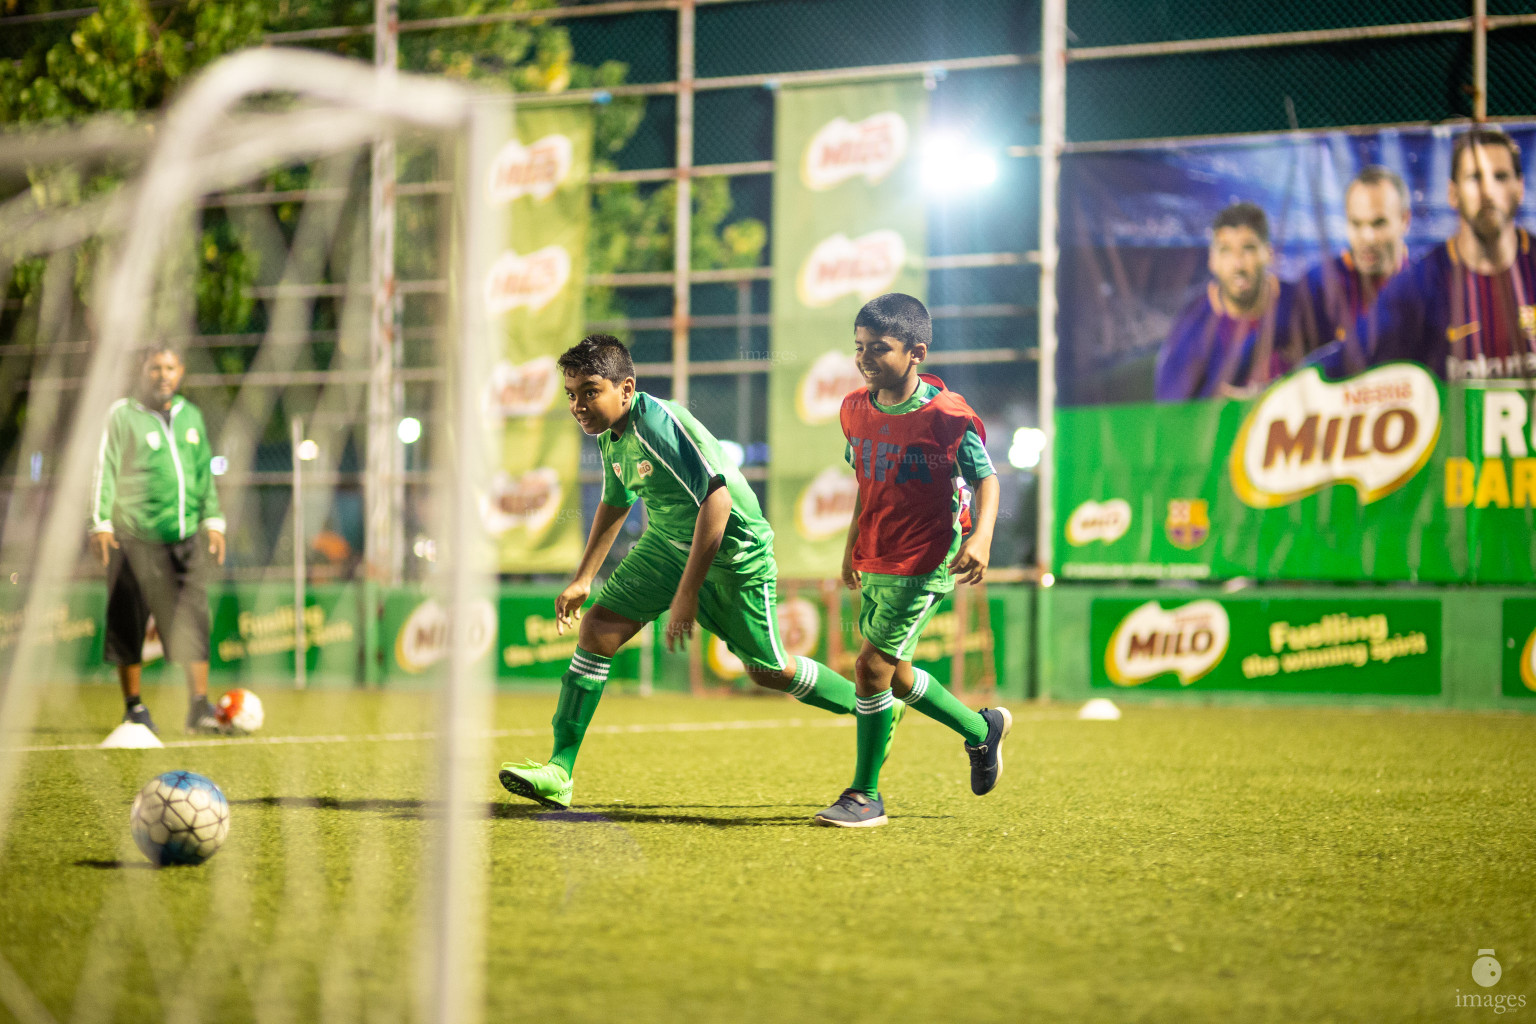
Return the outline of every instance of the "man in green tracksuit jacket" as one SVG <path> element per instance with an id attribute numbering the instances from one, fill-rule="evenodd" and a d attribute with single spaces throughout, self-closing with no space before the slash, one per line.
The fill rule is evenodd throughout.
<path id="1" fill-rule="evenodd" d="M 207 528 L 206 552 L 222 566 L 225 555 L 225 525 L 211 473 L 211 449 L 202 415 L 196 406 L 177 394 L 185 369 L 177 352 L 164 348 L 148 351 L 141 367 L 138 394 L 112 405 L 100 446 L 93 488 L 91 546 L 107 570 L 108 590 L 104 658 L 116 666 L 126 706 L 124 720 L 156 728 L 140 696 L 140 675 L 148 618 L 154 615 L 168 660 L 183 665 L 191 694 L 186 729 L 195 732 L 222 731 L 207 694 L 210 619 L 206 580 L 207 565 L 198 531 Z"/>

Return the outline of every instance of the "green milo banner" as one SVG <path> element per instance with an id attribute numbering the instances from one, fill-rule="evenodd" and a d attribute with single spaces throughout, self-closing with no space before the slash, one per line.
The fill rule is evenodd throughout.
<path id="1" fill-rule="evenodd" d="M 1442 630 L 1440 600 L 1381 600 L 1342 596 L 1338 599 L 1248 599 L 1210 598 L 1096 599 L 1091 605 L 1091 685 L 1096 688 L 1330 694 L 1430 695 L 1441 693 Z"/>
<path id="2" fill-rule="evenodd" d="M 494 659 L 494 674 L 497 680 L 558 683 L 576 649 L 577 631 L 558 632 L 553 605 L 556 590 L 548 587 L 504 588 L 494 601 L 486 598 L 474 603 L 469 634 L 472 659 Z M 408 589 L 387 592 L 382 609 L 383 675 L 386 682 L 397 683 L 429 678 L 446 663 L 450 630 L 446 608 L 434 598 Z M 642 638 L 638 634 L 614 659 L 613 675 L 617 680 L 638 678 Z"/>
<path id="3" fill-rule="evenodd" d="M 505 247 L 494 260 L 484 290 L 490 318 L 501 325 L 499 349 L 485 390 L 485 414 L 492 429 L 501 431 L 501 468 L 490 480 L 482 500 L 482 517 L 496 544 L 500 571 L 524 573 L 565 572 L 577 564 L 583 544 L 578 473 L 581 437 L 566 410 L 557 356 L 582 337 L 593 128 L 589 106 L 559 106 L 517 110 L 514 135 L 496 155 L 487 184 L 491 206 L 509 221 Z"/>
<path id="4" fill-rule="evenodd" d="M 769 464 L 768 515 L 776 530 L 775 550 L 781 576 L 825 578 L 839 566 L 857 492 L 854 475 L 843 459 L 844 441 L 837 419 L 843 395 L 864 383 L 852 360 L 853 319 L 864 301 L 894 290 L 923 297 L 925 289 L 926 214 L 920 189 L 916 153 L 926 119 L 927 94 L 919 80 L 782 89 L 777 93 L 774 192 L 773 365 L 769 375 L 769 442 L 778 457 Z"/>
<path id="5" fill-rule="evenodd" d="M 1061 409 L 1057 421 L 1056 572 L 1064 578 L 1220 579 L 1229 578 L 1396 581 L 1450 583 L 1529 583 L 1536 578 L 1536 444 L 1530 392 L 1514 382 L 1443 384 L 1418 364 L 1392 363 L 1334 382 L 1309 367 L 1282 378 L 1255 399 Z"/>
<path id="6" fill-rule="evenodd" d="M 102 664 L 106 594 L 105 585 L 77 585 L 65 587 L 52 605 L 43 609 L 41 629 L 33 639 L 40 649 L 39 663 L 47 666 L 46 671 L 63 676 L 72 676 L 89 672 Z M 26 589 L 19 586 L 0 586 L 0 672 L 9 672 L 21 641 L 25 615 Z"/>
<path id="7" fill-rule="evenodd" d="M 1536 699 L 1536 598 L 1513 598 L 1504 600 L 1502 621 L 1504 644 L 1501 693 L 1510 697 Z"/>

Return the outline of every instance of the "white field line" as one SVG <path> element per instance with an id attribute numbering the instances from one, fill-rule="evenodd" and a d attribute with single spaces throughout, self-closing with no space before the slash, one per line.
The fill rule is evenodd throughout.
<path id="1" fill-rule="evenodd" d="M 623 725 L 595 725 L 587 728 L 587 734 L 623 735 L 627 734 L 675 733 L 801 728 L 843 728 L 855 726 L 854 715 L 837 715 L 832 717 L 656 723 L 643 723 Z M 381 742 L 421 742 L 440 738 L 438 732 L 402 732 L 358 735 L 333 734 L 265 737 L 218 737 L 167 741 L 162 746 L 167 749 L 261 745 L 297 745 Z M 33 753 L 102 750 L 96 743 L 12 747 L 0 749 L 3 753 Z M 479 737 L 494 739 L 548 736 L 551 730 L 547 728 L 484 730 L 474 734 Z M 1075 719 L 1075 714 L 1066 710 L 1041 709 L 1032 711 L 1013 711 L 1015 720 Z M 933 724 L 916 714 L 904 727 Z"/>
<path id="2" fill-rule="evenodd" d="M 808 720 L 803 719 L 743 720 L 711 722 L 687 722 L 594 726 L 588 727 L 587 734 L 628 734 L 694 732 L 815 727 L 850 727 L 854 725 L 853 716 L 837 716 L 832 718 Z M 354 735 L 337 734 L 269 737 L 225 737 L 169 741 L 162 744 L 166 749 L 183 748 L 264 745 L 335 744 L 373 742 L 416 742 L 434 740 L 440 736 L 435 731 Z M 61 745 L 11 747 L 7 752 L 30 753 L 102 750 L 97 744 L 59 744 Z M 548 735 L 551 730 L 544 729 L 509 729 L 480 731 L 477 735 L 484 738 L 538 737 Z"/>

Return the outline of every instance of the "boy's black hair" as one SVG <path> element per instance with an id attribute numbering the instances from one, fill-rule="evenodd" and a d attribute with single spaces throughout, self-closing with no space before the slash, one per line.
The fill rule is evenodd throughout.
<path id="1" fill-rule="evenodd" d="M 1263 209 L 1251 202 L 1241 201 L 1224 208 L 1217 216 L 1212 225 L 1212 233 L 1223 228 L 1231 228 L 1246 227 L 1252 229 L 1262 243 L 1269 244 L 1270 236 L 1267 217 Z"/>
<path id="2" fill-rule="evenodd" d="M 566 376 L 599 376 L 615 384 L 621 384 L 624 380 L 635 376 L 633 361 L 626 346 L 614 336 L 600 333 L 589 335 L 563 353 L 556 362 Z"/>
<path id="3" fill-rule="evenodd" d="M 916 298 L 902 293 L 886 293 L 867 302 L 856 316 L 854 326 L 867 328 L 877 336 L 894 338 L 909 348 L 916 344 L 932 345 L 932 327 L 930 314 L 924 304 Z"/>

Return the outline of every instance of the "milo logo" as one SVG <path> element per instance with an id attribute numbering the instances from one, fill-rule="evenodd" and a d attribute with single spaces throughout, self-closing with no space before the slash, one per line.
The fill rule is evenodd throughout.
<path id="1" fill-rule="evenodd" d="M 1528 689 L 1536 691 L 1536 630 L 1532 630 L 1523 647 L 1519 662 L 1519 671 L 1522 682 Z"/>
<path id="2" fill-rule="evenodd" d="M 417 606 L 402 624 L 396 638 L 395 655 L 398 666 L 408 673 L 419 673 L 446 657 L 453 638 L 448 613 L 436 600 L 428 599 Z M 497 614 L 490 601 L 482 598 L 472 602 L 469 607 L 468 647 L 470 660 L 479 659 L 489 651 L 497 633 Z"/>
<path id="3" fill-rule="evenodd" d="M 1166 673 L 1174 673 L 1182 685 L 1188 686 L 1214 669 L 1225 655 L 1230 639 L 1230 623 L 1225 609 L 1214 600 L 1201 600 L 1166 611 L 1157 601 L 1149 601 L 1130 612 L 1117 626 L 1105 651 L 1105 670 L 1110 681 L 1119 686 L 1137 686 Z"/>
<path id="4" fill-rule="evenodd" d="M 863 301 L 890 290 L 906 261 L 906 245 L 900 234 L 891 229 L 880 229 L 854 239 L 842 233 L 834 234 L 817 244 L 802 266 L 797 279 L 797 294 L 803 304 L 813 308 L 824 307 L 847 295 L 856 295 Z"/>
<path id="5" fill-rule="evenodd" d="M 562 503 L 563 491 L 558 472 L 550 467 L 540 467 L 515 478 L 505 473 L 498 473 L 492 479 L 487 492 L 481 499 L 481 517 L 488 531 L 495 536 L 517 527 L 525 527 L 531 531 L 542 530 L 554 518 Z"/>
<path id="6" fill-rule="evenodd" d="M 525 147 L 515 139 L 508 142 L 497 154 L 492 164 L 489 186 L 491 202 L 498 204 L 506 203 L 524 195 L 530 195 L 538 200 L 547 199 L 570 172 L 573 160 L 573 142 L 566 135 L 550 134 Z"/>
<path id="7" fill-rule="evenodd" d="M 550 245 L 524 256 L 509 250 L 496 259 L 488 273 L 485 285 L 485 302 L 490 313 L 495 316 L 520 307 L 527 307 L 531 312 L 540 310 L 558 295 L 570 279 L 572 264 L 570 254 L 562 246 Z"/>
<path id="8" fill-rule="evenodd" d="M 820 472 L 801 494 L 796 504 L 796 525 L 802 537 L 814 541 L 825 540 L 845 534 L 852 517 L 858 496 L 858 482 L 846 467 L 832 466 Z"/>
<path id="9" fill-rule="evenodd" d="M 1335 484 L 1352 483 L 1364 505 L 1393 493 L 1421 470 L 1431 457 L 1440 429 L 1440 396 L 1432 376 L 1420 366 L 1402 363 L 1386 365 L 1337 384 L 1324 381 L 1316 368 L 1307 368 L 1281 381 L 1266 392 L 1245 418 L 1232 448 L 1229 465 L 1233 487 L 1240 499 L 1253 508 L 1269 508 L 1288 504 Z"/>
<path id="10" fill-rule="evenodd" d="M 824 353 L 813 362 L 808 372 L 802 377 L 796 392 L 796 408 L 801 421 L 810 424 L 818 424 L 832 421 L 838 418 L 843 399 L 849 392 L 865 386 L 864 378 L 857 368 L 852 355 L 845 348 Z"/>
<path id="11" fill-rule="evenodd" d="M 854 123 L 838 116 L 815 133 L 805 151 L 801 169 L 802 182 L 812 191 L 825 191 L 849 179 L 861 176 L 870 184 L 876 184 L 887 176 L 902 159 L 908 148 L 908 129 L 905 119 L 893 111 L 885 111 Z"/>
<path id="12" fill-rule="evenodd" d="M 521 364 L 513 364 L 504 360 L 498 362 L 493 366 L 485 394 L 485 406 L 488 416 L 504 418 L 541 415 L 551 407 L 559 390 L 559 375 L 555 359 L 551 356 L 542 356 Z"/>
<path id="13" fill-rule="evenodd" d="M 816 604 L 802 597 L 793 597 L 776 605 L 776 616 L 780 642 L 786 652 L 792 655 L 809 656 L 814 654 L 820 641 L 821 631 L 821 616 Z"/>
<path id="14" fill-rule="evenodd" d="M 1065 531 L 1068 544 L 1078 547 L 1097 541 L 1110 544 L 1121 538 L 1129 529 L 1132 516 L 1130 505 L 1123 499 L 1114 498 L 1101 503 L 1094 501 L 1086 501 L 1077 506 L 1068 518 Z"/>

